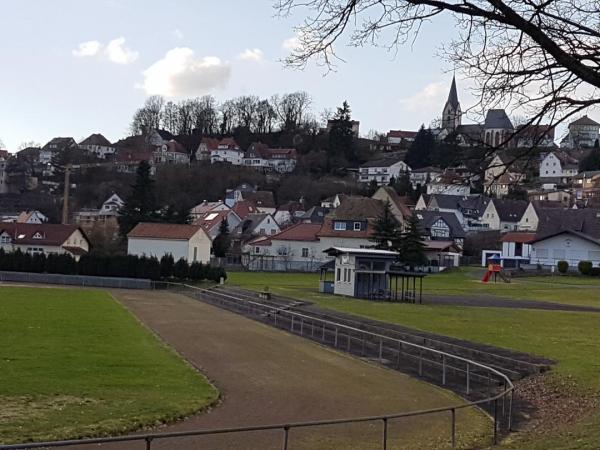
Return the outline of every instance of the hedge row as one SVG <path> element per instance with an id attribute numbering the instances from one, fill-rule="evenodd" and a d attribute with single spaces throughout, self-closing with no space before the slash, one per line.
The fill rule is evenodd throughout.
<path id="1" fill-rule="evenodd" d="M 153 281 L 170 279 L 199 281 L 204 280 L 218 281 L 228 276 L 223 268 L 195 262 L 188 264 L 183 258 L 174 263 L 172 255 L 165 255 L 160 261 L 154 257 L 140 257 L 132 255 L 122 256 L 107 256 L 85 255 L 77 261 L 68 254 L 37 254 L 33 255 L 19 251 L 6 253 L 0 248 L 0 270 L 7 271 L 58 274 L 152 279 Z"/>

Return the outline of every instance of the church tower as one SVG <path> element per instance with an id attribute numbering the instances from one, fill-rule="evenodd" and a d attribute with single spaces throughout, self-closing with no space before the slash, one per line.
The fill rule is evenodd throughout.
<path id="1" fill-rule="evenodd" d="M 461 125 L 461 119 L 462 113 L 458 99 L 457 91 L 456 86 L 455 77 L 453 77 L 448 99 L 444 107 L 442 115 L 442 128 L 448 130 L 454 130 Z"/>

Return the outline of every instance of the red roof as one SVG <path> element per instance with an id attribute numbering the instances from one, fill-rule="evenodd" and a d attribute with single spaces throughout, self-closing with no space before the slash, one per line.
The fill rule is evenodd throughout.
<path id="1" fill-rule="evenodd" d="M 535 233 L 517 232 L 510 232 L 503 235 L 499 241 L 504 242 L 529 243 L 535 239 Z"/>
<path id="2" fill-rule="evenodd" d="M 317 241 L 319 240 L 317 236 L 321 229 L 321 224 L 303 223 L 299 223 L 292 226 L 271 237 L 272 240 L 306 241 Z"/>
<path id="3" fill-rule="evenodd" d="M 135 226 L 128 234 L 128 238 L 146 238 L 163 239 L 184 240 L 188 240 L 196 234 L 202 227 L 195 225 L 178 224 L 158 223 L 146 223 L 142 222 Z"/>
<path id="4" fill-rule="evenodd" d="M 227 149 L 236 150 L 240 150 L 240 148 L 234 138 L 230 137 L 226 137 L 226 138 L 221 139 L 218 144 L 219 147 L 226 147 Z"/>
<path id="5" fill-rule="evenodd" d="M 179 153 L 188 154 L 187 150 L 185 148 L 182 144 L 177 141 L 173 140 L 170 141 L 166 143 L 169 152 L 174 152 Z"/>
<path id="6" fill-rule="evenodd" d="M 10 155 L 11 154 L 7 151 L 9 150 L 0 150 L 0 158 L 8 159 Z"/>
<path id="7" fill-rule="evenodd" d="M 418 132 L 414 131 L 393 130 L 390 130 L 387 136 L 390 137 L 408 139 L 414 139 L 416 136 Z"/>
<path id="8" fill-rule="evenodd" d="M 244 219 L 250 214 L 258 213 L 259 212 L 254 202 L 247 200 L 241 200 L 236 203 L 232 209 L 241 219 Z"/>
<path id="9" fill-rule="evenodd" d="M 209 150 L 216 150 L 218 147 L 219 143 L 219 139 L 215 138 L 211 138 L 205 137 L 201 139 L 201 144 L 204 144 L 207 148 Z"/>
<path id="10" fill-rule="evenodd" d="M 197 225 L 202 227 L 206 231 L 212 230 L 216 226 L 220 225 L 223 220 L 229 217 L 229 214 L 233 212 L 229 209 L 225 210 L 217 211 L 210 211 L 206 213 L 201 217 L 197 219 L 193 222 L 193 225 Z"/>
<path id="11" fill-rule="evenodd" d="M 51 224 L 37 224 L 15 223 L 0 223 L 0 234 L 5 232 L 10 235 L 14 244 L 33 244 L 53 246 L 62 246 L 79 228 L 73 225 Z"/>
<path id="12" fill-rule="evenodd" d="M 153 156 L 152 152 L 146 152 L 120 148 L 117 155 L 117 161 L 122 162 L 132 162 L 149 161 L 153 161 Z"/>

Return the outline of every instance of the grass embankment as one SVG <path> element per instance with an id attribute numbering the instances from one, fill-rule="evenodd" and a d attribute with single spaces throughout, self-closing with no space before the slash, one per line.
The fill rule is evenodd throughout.
<path id="1" fill-rule="evenodd" d="M 0 442 L 7 443 L 35 440 L 49 440 L 122 433 L 141 427 L 186 416 L 217 401 L 218 393 L 208 382 L 174 352 L 163 344 L 107 293 L 91 290 L 0 287 Z"/>
<path id="2" fill-rule="evenodd" d="M 397 303 L 371 302 L 317 293 L 318 274 L 302 274 L 229 273 L 229 282 L 248 289 L 261 290 L 268 286 L 271 292 L 295 298 L 309 300 L 322 307 L 454 337 L 535 354 L 556 360 L 558 363 L 549 378 L 550 383 L 562 386 L 567 385 L 579 395 L 596 397 L 600 392 L 600 314 L 524 309 L 421 305 Z M 484 285 L 475 281 L 480 271 L 467 269 L 428 277 L 424 280 L 424 292 L 442 295 L 477 295 L 483 292 L 513 298 L 525 298 L 576 304 L 600 305 L 600 282 L 595 286 L 590 279 L 573 277 L 533 278 L 509 284 Z M 543 436 L 538 435 L 518 444 L 517 448 L 559 448 L 570 449 L 597 448 L 600 441 L 600 410 L 577 425 L 555 430 Z"/>

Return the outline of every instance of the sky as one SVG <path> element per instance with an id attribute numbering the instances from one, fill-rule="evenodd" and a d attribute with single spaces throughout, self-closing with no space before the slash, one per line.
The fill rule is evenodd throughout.
<path id="1" fill-rule="evenodd" d="M 210 94 L 220 101 L 247 94 L 269 97 L 273 94 L 304 90 L 311 95 L 316 117 L 325 108 L 334 109 L 346 99 L 351 105 L 353 119 L 361 121 L 361 135 L 372 129 L 382 131 L 393 129 L 415 130 L 439 116 L 448 94 L 453 68 L 436 54 L 440 44 L 451 37 L 453 24 L 449 18 L 426 24 L 416 44 L 404 46 L 396 54 L 377 47 L 354 48 L 343 45 L 338 51 L 345 61 L 332 72 L 313 64 L 302 71 L 285 67 L 281 60 L 289 53 L 294 41 L 294 27 L 304 18 L 299 14 L 284 18 L 276 16 L 272 0 L 170 0 L 51 0 L 20 0 L 3 3 L 0 18 L 3 40 L 0 46 L 0 137 L 8 150 L 15 151 L 21 143 L 32 141 L 43 144 L 55 136 L 73 136 L 78 142 L 92 133 L 100 132 L 113 142 L 126 135 L 132 115 L 148 95 L 160 94 L 172 100 Z M 459 97 L 463 110 L 475 102 L 467 89 L 468 83 L 457 74 Z"/>

